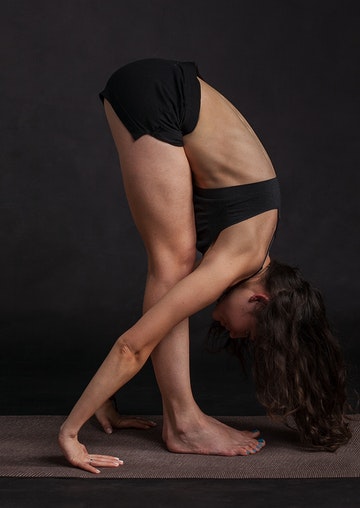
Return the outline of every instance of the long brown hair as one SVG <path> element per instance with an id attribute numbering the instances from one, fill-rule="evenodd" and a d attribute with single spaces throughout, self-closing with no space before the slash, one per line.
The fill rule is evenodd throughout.
<path id="1" fill-rule="evenodd" d="M 270 301 L 257 307 L 256 314 L 257 321 L 255 337 L 251 344 L 253 360 L 253 370 L 258 400 L 266 409 L 269 416 L 279 417 L 286 422 L 290 416 L 294 420 L 302 441 L 314 449 L 329 451 L 333 451 L 350 440 L 351 434 L 346 415 L 347 405 L 345 365 L 339 343 L 330 330 L 322 297 L 319 291 L 311 286 L 302 276 L 298 269 L 272 260 L 261 279 Z M 230 350 L 242 359 L 243 349 L 234 345 L 234 339 L 229 339 Z"/>

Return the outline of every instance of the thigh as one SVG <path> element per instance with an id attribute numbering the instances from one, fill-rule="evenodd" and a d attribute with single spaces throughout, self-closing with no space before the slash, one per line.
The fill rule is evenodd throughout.
<path id="1" fill-rule="evenodd" d="M 174 146 L 146 135 L 135 141 L 119 119 L 108 101 L 104 100 L 105 111 L 118 153 L 127 197 L 132 214 L 137 227 L 142 237 L 149 255 L 153 257 L 160 251 L 169 256 L 174 255 L 178 252 L 195 251 L 196 239 L 192 193 L 192 180 L 191 169 L 183 148 Z"/>

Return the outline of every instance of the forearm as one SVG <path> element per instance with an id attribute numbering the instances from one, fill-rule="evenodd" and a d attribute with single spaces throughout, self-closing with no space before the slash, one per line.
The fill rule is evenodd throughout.
<path id="1" fill-rule="evenodd" d="M 135 375 L 142 367 L 154 348 L 167 333 L 182 320 L 208 305 L 216 299 L 229 284 L 233 277 L 232 271 L 228 268 L 228 273 L 224 274 L 223 259 L 216 263 L 212 262 L 204 262 L 193 272 L 171 289 L 161 300 L 145 313 L 135 325 L 118 339 L 114 346 L 74 407 L 62 428 L 62 432 L 72 436 L 76 436 L 82 426 L 104 402 Z"/>
<path id="2" fill-rule="evenodd" d="M 129 349 L 126 345 L 126 333 L 121 338 L 117 340 L 113 347 L 77 402 L 61 428 L 61 432 L 69 436 L 76 436 L 83 425 L 95 412 L 101 405 L 136 374 L 144 364 L 149 354 L 145 351 L 141 354 L 137 354 Z"/>
<path id="3" fill-rule="evenodd" d="M 161 339 L 175 325 L 165 309 L 160 308 L 156 310 L 151 309 L 131 328 L 118 339 L 100 367 L 88 385 L 61 428 L 61 433 L 70 436 L 76 436 L 82 426 L 95 412 L 102 404 L 125 384 L 140 370 L 150 355 L 153 349 Z"/>

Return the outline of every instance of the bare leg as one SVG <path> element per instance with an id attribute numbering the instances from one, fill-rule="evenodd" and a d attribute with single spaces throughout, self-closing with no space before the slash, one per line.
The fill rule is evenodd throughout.
<path id="1" fill-rule="evenodd" d="M 189 366 L 189 340 L 188 319 L 178 325 L 157 347 L 152 354 L 152 359 L 159 387 L 162 394 L 164 417 L 163 438 L 169 450 L 174 452 L 209 453 L 232 455 L 240 453 L 245 455 L 248 450 L 244 448 L 239 450 L 239 435 L 241 439 L 250 437 L 252 442 L 259 433 L 241 432 L 234 430 L 203 414 L 194 400 L 191 388 Z M 155 275 L 149 270 L 144 302 L 144 310 L 152 306 L 168 289 L 160 283 L 161 277 Z M 174 278 L 175 266 L 171 278 L 176 282 Z M 177 273 L 181 275 L 177 266 Z"/>
<path id="2" fill-rule="evenodd" d="M 105 110 L 119 155 L 127 197 L 137 227 L 142 237 L 148 253 L 148 275 L 144 301 L 144 309 L 149 308 L 177 282 L 191 272 L 195 259 L 195 232 L 192 199 L 192 184 L 190 167 L 183 149 L 166 144 L 148 136 L 144 136 L 135 143 L 118 118 L 107 101 L 105 101 Z M 181 452 L 230 455 L 254 453 L 262 447 L 254 437 L 254 433 L 236 431 L 203 414 L 195 403 L 190 386 L 188 320 L 178 325 L 158 346 L 152 356 L 154 366 L 164 405 L 164 422 L 163 437 L 169 450 Z"/>

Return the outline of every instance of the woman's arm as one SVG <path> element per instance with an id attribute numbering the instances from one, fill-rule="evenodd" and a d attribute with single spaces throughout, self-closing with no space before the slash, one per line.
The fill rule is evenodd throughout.
<path id="1" fill-rule="evenodd" d="M 165 335 L 175 326 L 184 319 L 215 301 L 222 293 L 240 274 L 244 278 L 248 277 L 254 270 L 254 255 L 250 252 L 242 255 L 236 263 L 225 254 L 210 255 L 205 257 L 199 267 L 178 283 L 156 304 L 144 314 L 140 320 L 117 340 L 108 355 L 74 407 L 61 429 L 59 439 L 60 444 L 68 460 L 74 465 L 92 472 L 98 472 L 94 465 L 113 467 L 120 464 L 112 457 L 102 460 L 97 457 L 90 465 L 90 456 L 77 439 L 80 428 L 95 412 L 102 404 L 137 373 L 145 363 L 152 351 Z"/>

